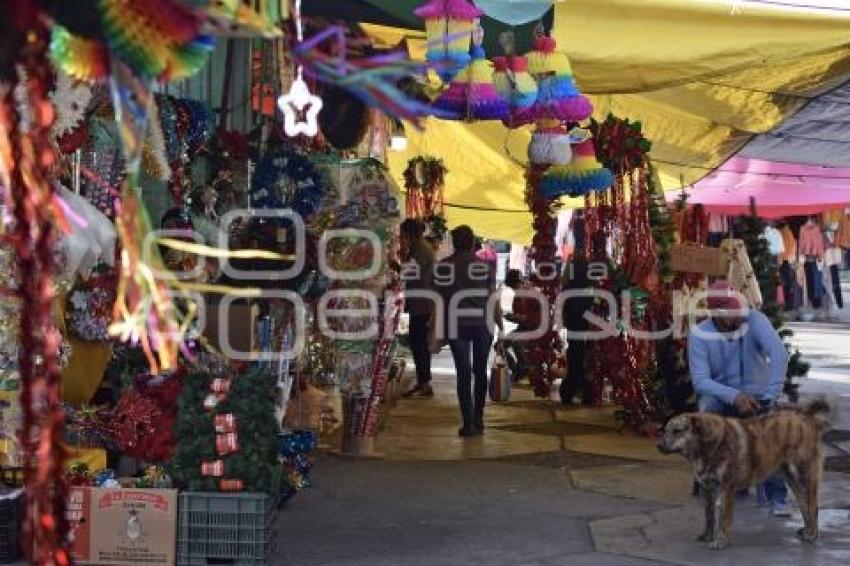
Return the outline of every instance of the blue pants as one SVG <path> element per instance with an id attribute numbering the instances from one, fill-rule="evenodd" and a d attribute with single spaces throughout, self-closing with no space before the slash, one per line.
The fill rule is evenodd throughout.
<path id="1" fill-rule="evenodd" d="M 788 488 L 780 472 L 766 479 L 762 485 L 766 499 L 771 503 L 786 503 Z M 734 405 L 729 405 L 717 397 L 711 396 L 700 396 L 698 403 L 699 411 L 716 414 L 728 417 L 739 417 L 738 412 Z"/>
<path id="2" fill-rule="evenodd" d="M 471 428 L 482 422 L 488 386 L 488 359 L 493 338 L 486 326 L 459 326 L 457 339 L 449 339 L 449 344 L 456 368 L 457 382 L 457 393 L 464 427 Z M 473 375 L 474 377 L 474 395 L 473 392 Z"/>

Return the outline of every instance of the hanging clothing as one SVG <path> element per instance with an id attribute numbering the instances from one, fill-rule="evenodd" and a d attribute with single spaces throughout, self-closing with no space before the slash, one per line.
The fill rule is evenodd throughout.
<path id="1" fill-rule="evenodd" d="M 820 226 L 816 223 L 810 221 L 803 225 L 800 230 L 800 235 L 798 244 L 800 256 L 823 258 L 825 252 L 824 239 Z"/>
<path id="2" fill-rule="evenodd" d="M 785 248 L 783 236 L 779 230 L 769 225 L 765 230 L 764 236 L 768 243 L 770 254 L 779 256 L 785 253 Z"/>
<path id="3" fill-rule="evenodd" d="M 780 231 L 783 242 L 783 247 L 784 251 L 780 256 L 780 261 L 784 261 L 795 262 L 797 258 L 796 256 L 797 252 L 797 242 L 791 228 L 786 224 Z"/>
<path id="4" fill-rule="evenodd" d="M 729 261 L 727 281 L 737 290 L 747 298 L 751 307 L 758 309 L 763 305 L 763 297 L 743 241 L 736 239 L 725 239 L 721 244 L 721 249 Z"/>
<path id="5" fill-rule="evenodd" d="M 714 213 L 708 213 L 708 233 L 717 233 L 726 234 L 728 231 L 728 222 L 726 216 Z"/>
<path id="6" fill-rule="evenodd" d="M 838 228 L 836 234 L 836 244 L 840 247 L 846 249 L 850 249 L 850 215 L 844 214 L 838 223 Z"/>
<path id="7" fill-rule="evenodd" d="M 821 308 L 824 295 L 823 278 L 816 261 L 806 260 L 804 265 L 806 284 L 806 294 L 813 308 L 817 309 Z"/>
<path id="8" fill-rule="evenodd" d="M 779 273 L 782 284 L 784 296 L 784 306 L 786 311 L 794 310 L 800 307 L 799 300 L 798 285 L 795 271 L 787 260 L 783 261 L 779 269 Z"/>
<path id="9" fill-rule="evenodd" d="M 839 265 L 836 264 L 829 267 L 833 297 L 836 305 L 839 309 L 843 309 L 844 305 L 839 270 Z"/>
<path id="10" fill-rule="evenodd" d="M 828 290 L 831 291 L 833 301 L 838 309 L 843 309 L 843 299 L 839 272 L 843 262 L 843 250 L 837 246 L 833 245 L 826 250 L 824 260 L 826 273 L 824 275 L 828 276 L 829 282 Z"/>
<path id="11" fill-rule="evenodd" d="M 713 213 L 709 213 L 708 216 L 707 227 L 708 235 L 707 237 L 708 245 L 714 247 L 718 247 L 729 230 L 727 218 L 723 215 Z"/>

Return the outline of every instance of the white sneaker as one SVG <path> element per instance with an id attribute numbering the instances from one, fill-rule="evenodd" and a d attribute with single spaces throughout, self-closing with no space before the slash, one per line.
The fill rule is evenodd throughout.
<path id="1" fill-rule="evenodd" d="M 788 517 L 792 516 L 792 507 L 786 502 L 771 502 L 771 514 L 776 517 Z"/>

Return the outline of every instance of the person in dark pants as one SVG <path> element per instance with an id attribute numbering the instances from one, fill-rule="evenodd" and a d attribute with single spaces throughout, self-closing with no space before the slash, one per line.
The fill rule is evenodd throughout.
<path id="1" fill-rule="evenodd" d="M 457 392 L 463 424 L 458 433 L 462 438 L 480 435 L 484 428 L 484 412 L 488 382 L 488 359 L 494 336 L 494 321 L 502 328 L 501 312 L 496 301 L 493 316 L 487 316 L 489 299 L 496 293 L 495 269 L 493 265 L 476 257 L 474 234 L 468 226 L 460 226 L 451 231 L 454 251 L 452 255 L 437 264 L 434 274 L 434 286 L 443 296 L 446 310 L 447 338 L 455 364 L 457 379 Z"/>
<path id="2" fill-rule="evenodd" d="M 433 291 L 432 283 L 435 258 L 433 248 L 424 238 L 425 224 L 418 219 L 407 219 L 401 225 L 400 229 L 403 249 L 406 249 L 406 268 L 403 273 L 407 291 L 412 291 L 406 301 L 406 309 L 409 315 L 409 344 L 415 367 L 417 381 L 415 386 L 405 393 L 405 397 L 433 397 L 431 369 L 431 353 L 429 349 L 429 337 L 430 325 L 433 324 L 434 302 L 426 297 L 416 296 L 416 292 Z"/>
<path id="3" fill-rule="evenodd" d="M 586 362 L 588 346 L 586 340 L 578 337 L 577 333 L 589 332 L 590 328 L 589 322 L 584 315 L 593 309 L 593 297 L 588 293 L 587 297 L 578 293 L 593 290 L 592 282 L 588 277 L 588 265 L 583 259 L 574 258 L 566 270 L 564 290 L 577 293 L 564 301 L 563 312 L 563 324 L 567 331 L 567 362 L 568 370 L 567 377 L 563 379 L 559 388 L 559 394 L 562 404 L 570 404 L 577 393 L 581 396 L 582 403 L 588 405 L 594 405 L 593 385 L 586 371 Z"/>

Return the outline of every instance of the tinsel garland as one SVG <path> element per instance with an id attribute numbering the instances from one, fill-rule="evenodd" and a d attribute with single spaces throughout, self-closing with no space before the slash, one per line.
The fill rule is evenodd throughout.
<path id="1" fill-rule="evenodd" d="M 19 366 L 23 423 L 20 438 L 25 451 L 25 485 L 27 500 L 22 527 L 23 547 L 31 563 L 68 565 L 71 561 L 66 546 L 67 525 L 65 511 L 66 488 L 63 472 L 65 456 L 62 446 L 64 416 L 61 408 L 60 369 L 57 355 L 61 338 L 53 320 L 52 302 L 53 294 L 52 271 L 54 236 L 51 216 L 53 193 L 50 171 L 56 159 L 50 140 L 54 111 L 47 96 L 51 81 L 50 68 L 47 64 L 48 31 L 40 16 L 38 3 L 25 0 L 11 0 L 18 27 L 27 38 L 18 53 L 18 77 L 0 100 L 0 174 L 9 188 L 7 201 L 11 206 L 15 222 L 11 238 L 14 247 L 20 285 L 21 303 Z"/>
<path id="2" fill-rule="evenodd" d="M 560 203 L 545 198 L 538 189 L 547 166 L 531 165 L 527 171 L 526 203 L 533 216 L 534 235 L 530 255 L 537 267 L 531 278 L 531 284 L 541 292 L 547 300 L 550 311 L 549 326 L 542 337 L 526 343 L 524 355 L 529 368 L 529 379 L 537 396 L 546 397 L 550 395 L 552 383 L 559 375 L 563 375 L 566 364 L 562 354 L 564 345 L 558 334 L 554 329 L 554 308 L 559 290 L 560 278 L 557 273 L 546 273 L 542 266 L 549 266 L 550 270 L 555 270 L 557 249 L 555 238 L 557 227 L 557 211 L 560 207 Z"/>
<path id="3" fill-rule="evenodd" d="M 592 373 L 597 392 L 602 392 L 606 379 L 611 387 L 614 401 L 623 406 L 622 418 L 636 429 L 645 430 L 654 412 L 648 397 L 645 382 L 655 359 L 654 349 L 648 340 L 636 338 L 629 330 L 645 331 L 656 326 L 646 305 L 650 296 L 665 292 L 659 282 L 657 253 L 650 226 L 649 206 L 650 179 L 646 154 L 651 144 L 640 135 L 640 126 L 608 116 L 605 122 L 593 124 L 600 162 L 615 172 L 614 183 L 611 190 L 586 198 L 586 219 L 589 242 L 587 254 L 588 261 L 605 261 L 609 266 L 609 278 L 599 283 L 600 288 L 618 297 L 617 313 L 609 313 L 602 301 L 595 306 L 595 314 L 602 319 L 628 320 L 628 327 L 620 326 L 616 335 L 592 344 Z M 630 298 L 628 303 L 622 302 L 625 297 Z M 607 248 L 610 243 L 610 258 Z"/>

